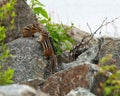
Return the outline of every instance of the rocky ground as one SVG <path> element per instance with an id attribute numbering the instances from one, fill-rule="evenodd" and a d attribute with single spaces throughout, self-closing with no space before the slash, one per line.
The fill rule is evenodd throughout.
<path id="1" fill-rule="evenodd" d="M 43 75 L 44 69 L 46 65 L 46 61 L 44 58 L 43 54 L 43 50 L 41 44 L 37 42 L 37 36 L 33 38 L 22 38 L 21 34 L 20 29 L 27 24 L 29 24 L 37 21 L 36 17 L 34 15 L 28 5 L 22 0 L 20 1 L 18 0 L 16 7 L 17 16 L 15 20 L 15 24 L 16 26 L 14 30 L 10 32 L 7 32 L 7 37 L 5 41 L 7 45 L 7 46 L 10 50 L 10 52 L 13 56 L 8 59 L 6 64 L 5 67 L 9 67 L 14 69 L 15 71 L 14 77 L 13 80 L 15 81 L 14 84 L 6 86 L 0 86 L 0 96 L 102 96 L 102 91 L 100 94 L 98 91 L 99 87 L 99 82 L 103 82 L 106 78 L 106 76 L 96 76 L 96 74 L 100 69 L 100 67 L 92 62 L 98 54 L 98 39 L 94 38 L 90 41 L 88 50 L 83 53 L 74 61 L 68 63 L 64 63 L 66 62 L 65 57 L 67 60 L 67 57 L 62 56 L 59 58 L 61 62 L 62 70 L 59 71 L 52 75 L 46 79 L 43 78 Z M 119 54 L 120 54 L 119 50 L 120 46 L 120 40 L 118 39 L 109 38 L 105 38 L 105 41 L 101 50 L 100 51 L 100 59 L 110 53 L 114 55 L 113 56 L 111 60 L 105 63 L 109 64 L 113 64 L 115 62 L 118 67 L 119 70 L 120 66 L 119 63 L 120 58 Z M 80 42 L 83 37 L 89 34 L 76 28 L 75 28 L 68 30 L 68 35 L 72 37 L 75 41 Z M 5 25 L 8 26 L 8 25 L 5 21 Z"/>

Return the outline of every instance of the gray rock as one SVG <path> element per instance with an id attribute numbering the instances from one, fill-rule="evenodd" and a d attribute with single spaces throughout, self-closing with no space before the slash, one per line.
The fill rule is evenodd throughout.
<path id="1" fill-rule="evenodd" d="M 98 46 L 97 45 L 90 48 L 79 56 L 76 61 L 72 62 L 67 64 L 63 63 L 63 67 L 64 69 L 69 68 L 73 66 L 77 66 L 79 64 L 83 64 L 84 62 L 92 62 L 92 60 L 99 54 L 97 54 L 99 50 Z M 88 64 L 90 63 L 86 63 Z"/>
<path id="2" fill-rule="evenodd" d="M 38 21 L 35 15 L 32 10 L 31 8 L 30 10 L 30 8 L 25 1 L 26 0 L 16 0 L 15 9 L 16 16 L 15 17 L 14 28 L 12 30 L 9 28 L 11 23 L 9 22 L 12 20 L 9 20 L 10 16 L 8 18 L 4 18 L 6 19 L 2 21 L 2 25 L 6 27 L 7 29 L 5 42 L 9 42 L 18 38 L 22 36 L 21 29 L 25 26 L 31 23 L 37 22 Z"/>
<path id="3" fill-rule="evenodd" d="M 26 82 L 22 81 L 24 82 L 20 82 L 20 84 L 23 84 L 28 85 L 36 89 L 38 89 L 39 85 L 43 84 L 44 83 L 44 79 L 42 78 L 33 78 L 35 79 L 30 79 Z"/>
<path id="4" fill-rule="evenodd" d="M 37 96 L 50 96 L 50 95 L 43 92 L 39 89 L 37 91 Z"/>
<path id="5" fill-rule="evenodd" d="M 36 96 L 37 95 L 37 91 L 31 87 L 30 87 L 26 85 L 13 84 L 13 85 L 0 86 L 0 96 Z"/>
<path id="6" fill-rule="evenodd" d="M 97 96 L 95 95 L 88 90 L 83 88 L 78 87 L 78 88 L 75 89 L 70 91 L 66 96 Z"/>
<path id="7" fill-rule="evenodd" d="M 105 38 L 105 42 L 103 46 L 101 51 L 100 52 L 101 58 L 104 57 L 108 57 L 110 53 L 112 56 L 112 58 L 108 60 L 107 59 L 104 63 L 103 61 L 103 65 L 112 65 L 112 64 L 116 65 L 119 70 L 120 68 L 120 38 L 115 38 L 117 39 L 113 38 Z"/>
<path id="8" fill-rule="evenodd" d="M 35 40 L 31 38 L 21 38 L 17 39 L 7 44 L 8 48 L 9 46 L 10 52 L 12 55 L 12 57 L 8 59 L 7 58 L 6 66 L 14 69 L 15 71 L 14 78 L 12 79 L 16 82 L 21 82 L 25 81 L 25 82 L 29 80 L 30 79 L 32 79 L 40 77 L 42 78 L 43 74 L 43 70 L 46 65 L 45 64 L 43 58 L 44 60 L 43 55 L 43 53 L 41 45 Z"/>
<path id="9" fill-rule="evenodd" d="M 74 27 L 70 28 L 69 27 L 69 31 L 68 29 L 67 34 L 71 37 L 78 43 L 80 43 L 84 36 L 85 37 L 87 38 L 84 40 L 89 40 L 91 37 L 89 33 L 82 30 L 78 28 Z M 95 38 L 92 38 L 88 44 L 89 46 L 93 46 L 93 45 L 97 44 L 98 40 L 98 39 L 94 37 Z M 67 26 L 66 25 L 66 27 L 67 27 Z M 88 38 L 88 36 L 89 36 L 89 37 Z"/>

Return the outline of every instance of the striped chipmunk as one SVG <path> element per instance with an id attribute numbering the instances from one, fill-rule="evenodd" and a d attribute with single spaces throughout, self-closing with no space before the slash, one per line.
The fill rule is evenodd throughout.
<path id="1" fill-rule="evenodd" d="M 54 45 L 53 47 L 52 38 L 50 36 L 49 31 L 48 33 L 47 29 L 42 29 L 45 27 L 38 23 L 34 23 L 36 24 L 31 24 L 27 26 L 25 26 L 22 30 L 23 37 L 33 37 L 34 35 L 34 33 L 39 32 L 40 34 L 38 41 L 39 42 L 40 42 L 43 48 L 44 54 L 44 55 L 46 58 L 48 62 L 48 63 L 44 71 L 46 71 L 44 73 L 44 77 L 47 78 L 47 75 L 55 73 L 57 70 L 58 72 L 58 67 L 57 69 L 58 65 L 57 56 L 55 54 Z"/>

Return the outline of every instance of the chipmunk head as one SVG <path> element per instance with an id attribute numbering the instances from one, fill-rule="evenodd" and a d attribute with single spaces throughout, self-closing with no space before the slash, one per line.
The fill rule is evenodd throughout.
<path id="1" fill-rule="evenodd" d="M 39 24 L 37 23 L 32 23 L 34 24 L 30 24 L 26 26 L 23 28 L 22 27 L 22 31 L 23 37 L 30 37 L 34 36 L 34 33 L 39 32 Z"/>
<path id="2" fill-rule="evenodd" d="M 35 33 L 40 31 L 40 27 L 39 29 L 40 24 L 38 23 L 33 23 L 35 24 L 31 24 L 30 27 L 28 24 L 28 26 L 33 34 L 34 33 Z"/>
<path id="3" fill-rule="evenodd" d="M 48 36 L 48 34 L 49 34 L 47 30 L 42 24 L 38 23 L 32 23 L 34 24 L 30 24 L 24 27 L 22 30 L 23 37 L 30 37 L 34 36 L 34 33 L 38 32 L 43 36 Z"/>

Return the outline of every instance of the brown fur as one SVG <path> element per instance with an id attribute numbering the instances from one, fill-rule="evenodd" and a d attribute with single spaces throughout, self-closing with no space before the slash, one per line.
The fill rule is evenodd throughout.
<path id="1" fill-rule="evenodd" d="M 34 35 L 34 33 L 39 32 L 39 27 L 38 29 L 39 25 L 38 23 L 35 24 L 30 24 L 24 27 L 21 31 L 23 35 L 23 37 L 33 37 Z"/>

